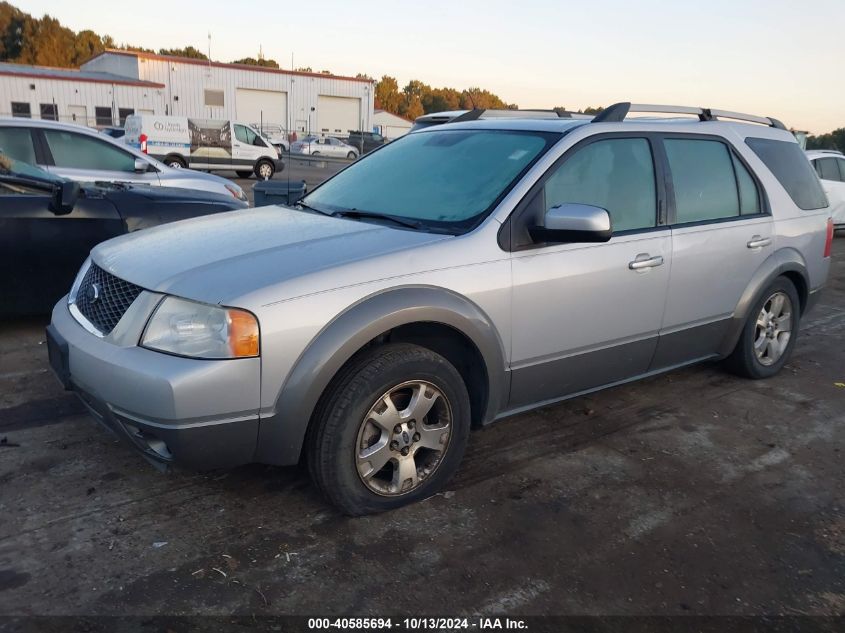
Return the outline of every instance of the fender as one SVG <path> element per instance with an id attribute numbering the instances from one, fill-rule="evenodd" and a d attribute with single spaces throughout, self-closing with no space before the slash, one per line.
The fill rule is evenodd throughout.
<path id="1" fill-rule="evenodd" d="M 261 418 L 255 458 L 258 462 L 281 465 L 292 464 L 298 461 L 308 425 L 319 399 L 339 369 L 358 351 L 374 338 L 398 326 L 419 322 L 434 322 L 449 326 L 466 336 L 474 343 L 484 361 L 488 382 L 488 393 L 484 421 L 490 421 L 508 400 L 508 385 L 504 349 L 498 332 L 487 315 L 476 305 L 466 298 L 446 289 L 429 286 L 407 286 L 380 292 L 365 298 L 350 307 L 326 325 L 308 346 L 297 361 L 280 390 L 273 415 Z"/>
<path id="2" fill-rule="evenodd" d="M 799 252 L 792 248 L 783 248 L 773 253 L 758 267 L 740 299 L 729 322 L 726 334 L 718 351 L 720 357 L 726 357 L 733 351 L 740 337 L 750 311 L 766 287 L 775 279 L 785 273 L 796 273 L 803 279 L 804 288 L 797 288 L 802 305 L 806 303 L 809 286 L 809 279 L 805 260 Z"/>

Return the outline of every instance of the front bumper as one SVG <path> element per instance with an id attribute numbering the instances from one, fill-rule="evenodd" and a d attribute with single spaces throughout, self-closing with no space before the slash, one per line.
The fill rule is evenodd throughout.
<path id="1" fill-rule="evenodd" d="M 100 338 L 86 331 L 69 312 L 65 298 L 54 307 L 51 324 L 47 329 L 47 342 L 51 366 L 64 387 L 74 391 L 96 419 L 148 459 L 158 465 L 175 462 L 199 469 L 235 466 L 253 461 L 258 433 L 258 408 L 260 400 L 260 359 L 212 360 L 189 359 L 147 350 L 136 345 L 138 338 L 127 331 L 132 325 L 123 327 L 120 336 Z M 133 321 L 128 311 L 124 318 Z"/>

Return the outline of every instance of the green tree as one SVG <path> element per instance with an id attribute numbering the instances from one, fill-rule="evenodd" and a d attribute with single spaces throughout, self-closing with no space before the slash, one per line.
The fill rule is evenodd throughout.
<path id="1" fill-rule="evenodd" d="M 83 30 L 76 34 L 74 43 L 72 63 L 77 66 L 106 49 L 102 38 L 97 34 L 90 30 Z"/>
<path id="2" fill-rule="evenodd" d="M 273 68 L 277 69 L 280 68 L 279 64 L 275 60 L 262 58 L 256 59 L 251 57 L 247 57 L 242 59 L 236 60 L 230 63 L 264 67 Z"/>
<path id="3" fill-rule="evenodd" d="M 182 57 L 204 60 L 208 60 L 207 56 L 199 50 L 192 46 L 187 46 L 183 48 L 167 49 L 163 48 L 159 50 L 159 54 L 162 55 Z"/>
<path id="4" fill-rule="evenodd" d="M 834 130 L 829 133 L 816 136 L 808 136 L 807 141 L 807 149 L 830 149 L 845 152 L 845 127 Z"/>
<path id="5" fill-rule="evenodd" d="M 399 89 L 397 80 L 393 77 L 385 75 L 375 84 L 374 95 L 376 107 L 395 114 L 399 114 L 400 106 L 402 99 Z"/>

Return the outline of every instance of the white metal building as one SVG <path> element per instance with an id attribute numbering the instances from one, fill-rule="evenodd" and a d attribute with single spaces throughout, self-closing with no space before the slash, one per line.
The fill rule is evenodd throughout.
<path id="1" fill-rule="evenodd" d="M 0 63 L 0 115 L 27 116 L 82 122 L 95 126 L 119 125 L 130 113 L 185 116 L 216 119 L 235 119 L 243 122 L 278 126 L 296 132 L 343 136 L 351 130 L 371 130 L 373 125 L 373 83 L 369 80 L 316 73 L 307 73 L 136 52 L 109 50 L 94 57 L 77 70 L 57 69 Z"/>
<path id="2" fill-rule="evenodd" d="M 379 109 L 375 109 L 373 119 L 373 129 L 389 140 L 395 139 L 409 132 L 413 124 L 413 121 L 392 113 Z"/>

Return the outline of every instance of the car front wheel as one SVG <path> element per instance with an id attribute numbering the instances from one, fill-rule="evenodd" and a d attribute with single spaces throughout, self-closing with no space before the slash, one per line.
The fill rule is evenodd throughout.
<path id="1" fill-rule="evenodd" d="M 736 374 L 755 379 L 767 378 L 778 373 L 789 359 L 797 338 L 800 315 L 800 301 L 794 285 L 790 280 L 784 277 L 779 277 L 766 288 L 749 314 L 736 348 L 726 361 L 727 367 Z"/>
<path id="2" fill-rule="evenodd" d="M 342 370 L 325 394 L 315 414 L 309 435 L 307 459 L 312 478 L 328 499 L 348 515 L 370 514 L 396 508 L 427 497 L 442 489 L 458 467 L 465 448 L 470 427 L 470 408 L 467 390 L 459 373 L 445 358 L 425 348 L 406 344 L 389 344 L 364 353 Z"/>
<path id="3" fill-rule="evenodd" d="M 275 172 L 275 169 L 272 163 L 268 161 L 260 161 L 255 168 L 255 173 L 258 178 L 262 180 L 267 180 L 271 179 Z"/>

